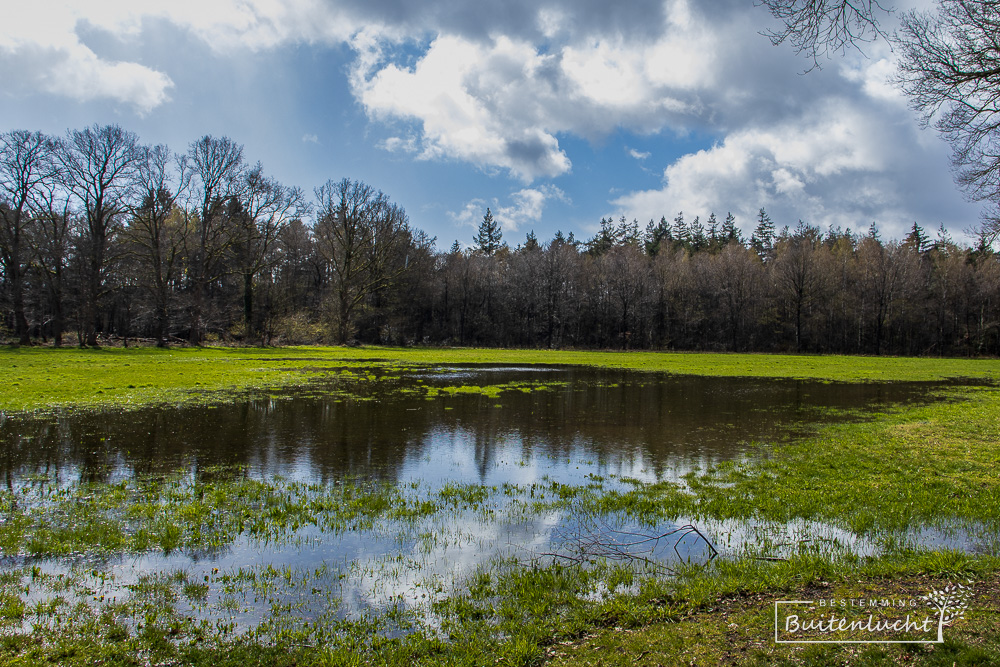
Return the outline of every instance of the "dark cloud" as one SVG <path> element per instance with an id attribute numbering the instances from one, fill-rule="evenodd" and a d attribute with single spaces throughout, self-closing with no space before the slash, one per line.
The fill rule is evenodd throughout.
<path id="1" fill-rule="evenodd" d="M 627 35 L 631 38 L 644 40 L 655 39 L 662 29 L 666 17 L 665 4 L 660 0 L 633 0 L 617 3 L 600 0 L 550 0 L 546 1 L 516 0 L 497 2 L 470 2 L 466 0 L 441 0 L 429 2 L 416 2 L 404 0 L 344 0 L 328 3 L 330 7 L 345 13 L 363 23 L 379 24 L 414 34 L 425 33 L 447 33 L 478 40 L 504 35 L 541 43 L 548 41 L 547 31 L 572 38 L 618 35 Z"/>

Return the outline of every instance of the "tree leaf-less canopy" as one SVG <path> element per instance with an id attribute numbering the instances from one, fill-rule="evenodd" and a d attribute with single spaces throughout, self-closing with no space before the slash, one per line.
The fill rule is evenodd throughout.
<path id="1" fill-rule="evenodd" d="M 988 214 L 983 230 L 992 242 L 1000 232 L 997 208 L 1000 204 L 1000 0 L 942 0 L 936 13 L 910 12 L 903 15 L 898 40 L 901 55 L 897 80 L 910 99 L 911 106 L 920 114 L 925 124 L 933 124 L 951 144 L 958 183 L 973 200 L 993 202 L 993 212 Z"/>
<path id="2" fill-rule="evenodd" d="M 771 30 L 766 33 L 774 45 L 788 43 L 800 54 L 804 54 L 812 60 L 814 67 L 818 66 L 820 57 L 827 56 L 832 52 L 843 52 L 849 47 L 887 37 L 880 22 L 891 12 L 876 0 L 758 0 L 783 24 L 779 30 Z"/>
<path id="3" fill-rule="evenodd" d="M 909 97 L 911 106 L 926 124 L 935 126 L 951 145 L 958 184 L 972 200 L 993 203 L 979 231 L 982 243 L 991 244 L 1000 234 L 1000 0 L 938 0 L 936 11 L 929 12 L 910 11 L 901 15 L 899 31 L 888 38 L 880 23 L 891 11 L 874 0 L 759 0 L 782 24 L 782 29 L 768 33 L 774 45 L 786 42 L 812 59 L 815 67 L 820 56 L 883 37 L 890 40 L 900 55 L 896 82 Z"/>

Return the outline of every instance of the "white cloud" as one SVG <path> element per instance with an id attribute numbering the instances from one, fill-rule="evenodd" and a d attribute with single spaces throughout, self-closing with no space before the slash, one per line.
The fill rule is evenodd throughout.
<path id="1" fill-rule="evenodd" d="M 302 136 L 301 142 L 308 143 L 319 144 L 319 139 L 318 135 L 314 134 L 307 133 Z"/>
<path id="2" fill-rule="evenodd" d="M 379 145 L 380 148 L 389 152 L 415 153 L 419 151 L 419 142 L 417 138 L 413 136 L 401 137 L 393 136 L 382 141 Z"/>
<path id="3" fill-rule="evenodd" d="M 630 156 L 637 160 L 643 161 L 651 157 L 651 152 L 641 152 L 633 148 L 629 148 L 628 152 Z"/>
<path id="4" fill-rule="evenodd" d="M 768 127 L 738 129 L 713 147 L 683 156 L 665 169 L 663 188 L 630 193 L 611 202 L 628 217 L 646 220 L 683 211 L 689 215 L 724 214 L 731 210 L 748 231 L 758 207 L 765 206 L 778 226 L 794 225 L 798 219 L 823 226 L 834 224 L 863 230 L 875 219 L 889 235 L 899 236 L 913 220 L 927 215 L 924 197 L 908 198 L 903 195 L 920 177 L 923 166 L 919 148 L 914 149 L 913 130 L 891 116 L 875 122 L 869 111 L 835 98 L 819 99 L 801 117 L 789 118 Z"/>
<path id="5" fill-rule="evenodd" d="M 500 223 L 504 231 L 511 232 L 516 231 L 523 225 L 537 222 L 541 219 L 547 202 L 553 199 L 566 202 L 568 199 L 563 191 L 551 184 L 535 188 L 525 188 L 510 194 L 508 203 L 502 203 L 497 199 L 489 201 L 482 199 L 471 200 L 458 212 L 450 212 L 449 215 L 458 225 L 476 228 L 482 220 L 487 208 L 490 208 L 494 218 Z"/>
<path id="6" fill-rule="evenodd" d="M 84 30 L 100 30 L 124 43 L 139 38 L 150 20 L 165 20 L 194 34 L 217 51 L 269 48 L 294 41 L 344 41 L 356 30 L 359 24 L 339 15 L 319 0 L 292 0 L 288 3 L 269 0 L 175 0 L 165 3 L 148 0 L 34 0 L 30 2 L 8 3 L 0 29 L 0 85 L 20 94 L 42 91 L 81 101 L 109 99 L 132 105 L 139 114 L 145 114 L 168 100 L 168 92 L 174 85 L 168 74 L 137 62 L 122 61 L 100 57 L 80 36 Z"/>
<path id="7" fill-rule="evenodd" d="M 473 42 L 456 37 L 438 37 L 414 69 L 405 69 L 390 63 L 370 75 L 358 69 L 353 77 L 354 91 L 370 114 L 377 118 L 403 118 L 420 122 L 422 159 L 456 158 L 487 168 L 502 167 L 526 181 L 563 174 L 569 170 L 571 164 L 554 136 L 536 124 L 518 119 L 511 111 L 513 91 L 505 90 L 492 100 L 476 93 L 481 90 L 495 91 L 506 86 L 515 87 L 518 80 L 543 64 L 544 59 L 527 46 L 501 37 L 488 51 Z M 361 63 L 370 63 L 371 53 L 362 51 Z"/>
<path id="8" fill-rule="evenodd" d="M 595 138 L 623 126 L 651 133 L 695 117 L 703 107 L 698 92 L 714 84 L 716 63 L 712 55 L 715 38 L 702 20 L 693 19 L 683 0 L 668 0 L 667 7 L 683 8 L 668 15 L 656 40 L 636 39 L 619 34 L 595 39 L 588 34 L 566 35 L 552 23 L 560 12 L 552 9 L 538 13 L 544 34 L 561 35 L 562 43 L 540 44 L 512 35 L 495 34 L 486 39 L 439 33 L 413 67 L 384 60 L 383 39 L 371 32 L 353 43 L 359 55 L 352 77 L 352 89 L 370 116 L 383 120 L 400 119 L 414 123 L 420 136 L 421 159 L 459 159 L 486 169 L 504 169 L 524 182 L 567 174 L 572 165 L 558 138 L 562 133 Z"/>
<path id="9" fill-rule="evenodd" d="M 20 95 L 38 90 L 83 101 L 106 98 L 132 105 L 141 114 L 148 112 L 168 99 L 168 91 L 174 84 L 167 75 L 137 63 L 102 59 L 80 40 L 75 31 L 79 18 L 73 10 L 61 3 L 40 1 L 33 3 L 20 3 L 8 13 L 0 24 L 0 82 L 8 89 Z M 126 22 L 120 27 L 128 33 Z"/>

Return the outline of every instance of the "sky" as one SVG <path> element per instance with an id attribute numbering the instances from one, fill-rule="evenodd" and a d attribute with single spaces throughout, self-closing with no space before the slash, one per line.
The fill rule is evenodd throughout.
<path id="1" fill-rule="evenodd" d="M 445 250 L 455 239 L 468 246 L 488 206 L 503 226 L 505 242 L 516 246 L 530 230 L 543 242 L 560 230 L 584 240 L 594 235 L 602 217 L 653 220 L 733 215 L 748 235 L 762 206 L 779 228 L 799 222 L 865 231 L 876 221 L 884 238 L 902 238 L 915 221 L 930 232 L 943 224 L 957 240 L 980 219 L 980 206 L 964 201 L 951 176 L 948 147 L 932 128 L 923 128 L 891 81 L 896 56 L 884 41 L 821 60 L 818 70 L 787 46 L 773 46 L 761 32 L 776 26 L 766 11 L 749 0 L 626 0 L 506 0 L 489 4 L 464 0 L 56 0 L 0 0 L 0 131 L 27 129 L 63 136 L 67 130 L 115 123 L 137 133 L 145 144 L 165 144 L 180 153 L 201 136 L 229 137 L 244 146 L 244 156 L 281 182 L 311 191 L 328 180 L 359 179 L 383 191 Z M 931 7 L 925 0 L 911 0 L 896 9 Z"/>

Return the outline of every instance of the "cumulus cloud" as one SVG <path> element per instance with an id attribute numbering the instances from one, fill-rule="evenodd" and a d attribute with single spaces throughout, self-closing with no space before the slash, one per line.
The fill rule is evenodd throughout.
<path id="1" fill-rule="evenodd" d="M 569 171 L 569 161 L 552 134 L 531 123 L 517 123 L 511 114 L 504 113 L 504 103 L 496 104 L 476 94 L 475 87 L 480 84 L 493 89 L 497 82 L 482 83 L 480 76 L 507 68 L 529 69 L 539 66 L 542 59 L 525 45 L 502 39 L 487 53 L 474 43 L 457 37 L 439 37 L 412 71 L 389 63 L 369 76 L 359 72 L 354 77 L 354 91 L 370 114 L 378 118 L 396 117 L 418 121 L 421 127 L 420 156 L 425 159 L 440 158 L 456 158 L 485 167 L 503 167 L 527 181 L 543 176 L 555 176 Z M 493 68 L 478 67 L 484 60 L 492 62 Z"/>
<path id="2" fill-rule="evenodd" d="M 59 3 L 41 1 L 36 3 L 22 3 L 11 9 L 0 27 L 0 80 L 10 92 L 25 94 L 38 90 L 83 101 L 106 98 L 130 104 L 141 114 L 148 112 L 168 99 L 168 91 L 174 84 L 166 74 L 134 62 L 124 62 L 102 59 L 80 40 L 76 33 L 78 17 Z"/>
<path id="3" fill-rule="evenodd" d="M 616 32 L 567 34 L 555 28 L 555 16 L 566 10 L 553 7 L 526 13 L 535 17 L 535 29 L 552 37 L 536 42 L 526 38 L 536 31 L 528 29 L 516 35 L 494 34 L 489 37 L 438 33 L 414 66 L 402 65 L 384 56 L 384 40 L 370 32 L 354 43 L 359 55 L 352 77 L 352 89 L 371 117 L 384 120 L 399 119 L 413 123 L 419 134 L 421 159 L 457 159 L 489 169 L 501 168 L 525 182 L 567 174 L 573 165 L 559 141 L 560 133 L 596 138 L 623 126 L 649 133 L 697 117 L 703 106 L 697 95 L 715 82 L 714 36 L 703 20 L 693 18 L 684 0 L 670 0 L 646 16 L 646 22 L 659 23 L 660 29 L 647 39 Z"/>
<path id="4" fill-rule="evenodd" d="M 87 31 L 101 31 L 123 42 L 140 38 L 153 20 L 167 21 L 191 33 L 219 52 L 235 49 L 263 49 L 298 41 L 346 41 L 362 24 L 320 0 L 291 0 L 284 2 L 265 0 L 175 0 L 165 3 L 148 0 L 34 0 L 7 6 L 0 30 L 0 81 L 7 89 L 21 94 L 42 91 L 81 101 L 108 99 L 130 104 L 142 115 L 169 100 L 168 92 L 174 85 L 168 74 L 137 62 L 122 61 L 100 57 L 81 36 Z"/>
<path id="5" fill-rule="evenodd" d="M 732 210 L 747 232 L 751 229 L 753 216 L 760 207 L 766 207 L 776 224 L 794 226 L 799 218 L 819 226 L 836 225 L 863 231 L 874 220 L 890 235 L 901 236 L 915 219 L 948 215 L 947 206 L 955 204 L 954 198 L 936 204 L 928 194 L 913 194 L 914 185 L 924 181 L 925 164 L 918 158 L 921 152 L 912 125 L 900 123 L 898 116 L 879 116 L 863 106 L 836 98 L 820 98 L 805 113 L 762 128 L 752 127 L 730 133 L 720 144 L 681 157 L 664 170 L 662 188 L 634 192 L 615 199 L 612 204 L 629 217 L 644 220 L 683 211 L 691 215 L 723 214 Z M 943 161 L 940 150 L 930 156 Z"/>
<path id="6" fill-rule="evenodd" d="M 506 203 L 494 198 L 491 202 L 484 199 L 472 199 L 458 212 L 450 212 L 449 215 L 457 224 L 476 228 L 482 220 L 487 208 L 490 208 L 494 218 L 499 222 L 504 230 L 510 232 L 516 231 L 523 225 L 537 222 L 541 219 L 547 202 L 553 199 L 568 202 L 568 198 L 563 191 L 551 184 L 535 188 L 525 188 L 512 193 Z"/>

